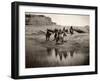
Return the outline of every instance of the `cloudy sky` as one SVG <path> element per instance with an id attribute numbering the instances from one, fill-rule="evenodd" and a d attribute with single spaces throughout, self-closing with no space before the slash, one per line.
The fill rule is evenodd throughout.
<path id="1" fill-rule="evenodd" d="M 76 14 L 78 15 L 72 14 L 49 14 L 45 13 L 47 14 L 41 13 L 42 14 L 36 13 L 32 13 L 28 12 L 30 13 L 27 12 L 26 14 L 40 15 L 44 15 L 51 18 L 54 23 L 55 21 L 58 25 L 71 26 L 82 26 L 89 25 L 90 19 L 88 15 L 80 15 Z"/>

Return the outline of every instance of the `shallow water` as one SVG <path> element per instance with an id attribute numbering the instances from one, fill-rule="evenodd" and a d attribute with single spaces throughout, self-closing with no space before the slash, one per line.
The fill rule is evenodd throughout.
<path id="1" fill-rule="evenodd" d="M 44 48 L 42 49 L 38 49 L 31 51 L 26 51 L 26 68 L 30 68 L 43 67 L 48 67 L 63 66 L 76 66 L 85 65 L 89 65 L 89 51 L 81 50 L 69 49 L 71 50 L 60 48 Z"/>

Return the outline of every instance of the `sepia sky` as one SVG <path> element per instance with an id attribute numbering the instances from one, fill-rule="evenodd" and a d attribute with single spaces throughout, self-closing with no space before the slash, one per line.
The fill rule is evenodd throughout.
<path id="1" fill-rule="evenodd" d="M 44 15 L 51 18 L 53 22 L 57 22 L 55 23 L 59 25 L 70 26 L 82 26 L 89 25 L 90 19 L 88 15 L 80 15 L 76 14 L 78 15 L 66 14 L 48 14 L 40 13 L 42 14 L 36 13 L 32 13 L 28 12 L 30 13 L 27 12 L 26 14 L 40 15 Z"/>

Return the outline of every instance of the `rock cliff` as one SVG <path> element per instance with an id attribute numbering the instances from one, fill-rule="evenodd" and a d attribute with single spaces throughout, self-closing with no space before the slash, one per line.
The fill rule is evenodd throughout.
<path id="1" fill-rule="evenodd" d="M 25 19 L 27 19 L 25 21 L 26 25 L 35 25 L 39 26 L 44 25 L 52 25 L 56 24 L 55 21 L 54 23 L 50 17 L 47 17 L 43 15 L 25 15 Z"/>

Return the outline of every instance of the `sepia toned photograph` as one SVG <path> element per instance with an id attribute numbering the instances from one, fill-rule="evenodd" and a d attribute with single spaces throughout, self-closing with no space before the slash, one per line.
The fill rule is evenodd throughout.
<path id="1" fill-rule="evenodd" d="M 32 68 L 47 67 L 51 67 L 74 66 L 85 66 L 90 64 L 89 60 L 90 56 L 89 47 L 91 45 L 89 45 L 90 23 L 90 17 L 89 15 L 75 14 L 69 14 L 51 13 L 47 13 L 25 12 L 25 67 L 28 68 Z"/>
<path id="2" fill-rule="evenodd" d="M 53 77 L 66 76 L 96 74 L 98 73 L 97 62 L 98 58 L 97 60 L 98 55 L 97 52 L 98 47 L 97 38 L 98 37 L 97 16 L 98 8 L 95 6 L 72 5 L 56 4 L 42 3 L 22 2 L 12 2 L 12 8 L 11 6 L 12 12 L 12 19 L 11 17 L 12 26 L 11 49 L 12 49 L 11 54 L 11 77 L 14 79 L 38 78 L 47 77 Z"/>

